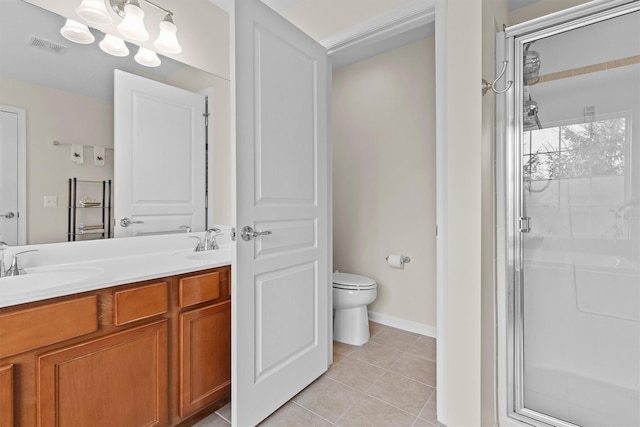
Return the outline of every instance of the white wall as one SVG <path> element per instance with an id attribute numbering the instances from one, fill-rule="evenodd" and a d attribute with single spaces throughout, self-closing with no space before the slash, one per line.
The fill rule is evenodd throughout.
<path id="1" fill-rule="evenodd" d="M 434 334 L 436 321 L 435 272 L 435 111 L 434 39 L 427 39 L 333 71 L 333 135 L 334 157 L 333 163 L 334 235 L 334 269 L 373 277 L 378 283 L 378 299 L 368 307 L 371 312 L 403 321 L 412 322 L 425 333 Z M 401 253 L 412 258 L 403 270 L 389 267 L 384 258 L 391 253 Z"/>
<path id="2" fill-rule="evenodd" d="M 447 156 L 447 217 L 448 221 L 446 331 L 447 338 L 446 361 L 446 422 L 448 426 L 481 426 L 481 357 L 482 215 L 482 110 L 481 91 L 483 42 L 482 37 L 482 3 L 462 0 L 448 0 L 447 5 L 447 49 L 446 53 L 447 81 L 447 112 L 446 122 Z"/>
<path id="3" fill-rule="evenodd" d="M 499 95 L 488 93 L 482 97 L 482 225 L 482 236 L 481 315 L 482 320 L 481 337 L 481 426 L 493 426 L 497 420 L 497 386 L 496 345 L 497 337 L 496 325 L 496 233 L 495 226 L 496 222 L 495 205 L 496 201 L 495 184 L 495 142 L 496 138 L 495 117 L 495 108 Z M 501 70 L 496 70 L 495 59 L 496 55 L 495 42 L 496 33 L 502 31 L 502 27 L 507 21 L 507 0 L 483 0 L 482 5 L 482 76 L 489 81 Z M 497 88 L 502 89 L 506 83 L 503 78 Z"/>

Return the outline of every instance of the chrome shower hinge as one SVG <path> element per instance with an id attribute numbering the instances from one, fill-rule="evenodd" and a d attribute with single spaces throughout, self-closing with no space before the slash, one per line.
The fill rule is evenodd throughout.
<path id="1" fill-rule="evenodd" d="M 519 220 L 519 226 L 520 232 L 525 233 L 529 233 L 531 230 L 530 226 L 530 222 L 531 218 L 529 217 L 521 217 Z"/>

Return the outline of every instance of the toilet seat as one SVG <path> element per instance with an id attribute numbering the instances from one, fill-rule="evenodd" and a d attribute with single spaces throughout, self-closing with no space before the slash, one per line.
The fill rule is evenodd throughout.
<path id="1" fill-rule="evenodd" d="M 373 279 L 363 276 L 352 274 L 335 272 L 337 273 L 333 273 L 333 288 L 341 289 L 346 290 L 365 290 L 376 289 L 377 285 Z"/>

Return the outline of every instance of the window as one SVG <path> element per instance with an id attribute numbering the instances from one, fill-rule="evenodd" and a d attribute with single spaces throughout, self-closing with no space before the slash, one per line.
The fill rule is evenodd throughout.
<path id="1" fill-rule="evenodd" d="M 523 161 L 523 172 L 526 214 L 533 218 L 531 231 L 544 235 L 556 235 L 574 237 L 627 238 L 628 232 L 625 220 L 625 210 L 628 203 L 627 192 L 629 169 L 628 160 L 628 117 L 617 116 L 581 123 L 572 123 L 524 132 Z"/>

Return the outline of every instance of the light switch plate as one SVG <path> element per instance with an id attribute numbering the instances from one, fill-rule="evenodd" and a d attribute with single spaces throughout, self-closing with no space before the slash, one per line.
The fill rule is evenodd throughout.
<path id="1" fill-rule="evenodd" d="M 57 207 L 57 196 L 44 196 L 44 207 Z"/>

